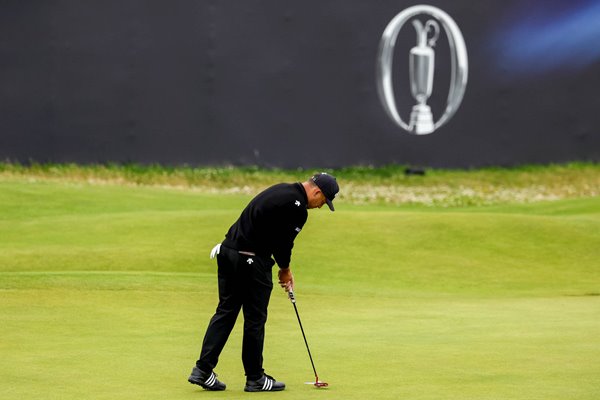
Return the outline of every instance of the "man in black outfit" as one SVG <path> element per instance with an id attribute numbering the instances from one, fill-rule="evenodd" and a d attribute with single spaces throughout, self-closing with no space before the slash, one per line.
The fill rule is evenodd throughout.
<path id="1" fill-rule="evenodd" d="M 276 261 L 279 267 L 279 285 L 287 291 L 294 290 L 294 280 L 290 267 L 290 259 L 295 237 L 300 232 L 308 217 L 307 209 L 319 208 L 325 204 L 334 212 L 332 202 L 339 190 L 336 178 L 325 173 L 320 173 L 301 183 L 275 185 L 258 194 L 247 206 L 226 234 L 224 241 L 213 248 L 211 258 L 217 257 L 218 271 L 219 303 L 206 331 L 200 356 L 189 378 L 189 382 L 214 391 L 225 390 L 226 385 L 218 380 L 214 370 L 221 352 L 233 328 L 240 309 L 243 309 L 244 323 L 242 358 L 246 376 L 246 385 L 244 390 L 248 392 L 279 391 L 285 389 L 285 384 L 264 373 L 263 365 L 264 328 L 267 318 L 267 309 L 272 287 L 272 268 Z"/>

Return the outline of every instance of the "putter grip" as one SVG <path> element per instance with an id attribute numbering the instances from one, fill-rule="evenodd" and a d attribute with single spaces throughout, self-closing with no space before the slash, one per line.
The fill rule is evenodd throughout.
<path id="1" fill-rule="evenodd" d="M 294 294 L 292 290 L 291 289 L 288 293 L 288 296 L 292 303 L 295 303 L 295 298 Z"/>

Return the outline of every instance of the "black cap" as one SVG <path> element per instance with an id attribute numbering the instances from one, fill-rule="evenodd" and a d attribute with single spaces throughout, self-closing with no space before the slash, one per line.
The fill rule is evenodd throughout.
<path id="1" fill-rule="evenodd" d="M 337 183 L 336 178 L 326 173 L 316 173 L 311 179 L 319 188 L 326 198 L 326 202 L 331 211 L 335 210 L 332 202 L 339 191 L 339 187 Z"/>

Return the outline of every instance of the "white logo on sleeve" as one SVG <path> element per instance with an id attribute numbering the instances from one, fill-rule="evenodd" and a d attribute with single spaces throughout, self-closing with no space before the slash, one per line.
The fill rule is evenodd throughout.
<path id="1" fill-rule="evenodd" d="M 297 227 L 296 226 L 295 230 L 298 234 L 301 230 L 301 228 Z"/>
<path id="2" fill-rule="evenodd" d="M 295 203 L 295 205 L 299 207 L 301 204 L 299 200 L 296 200 Z"/>
<path id="3" fill-rule="evenodd" d="M 248 258 L 246 262 L 249 264 L 252 264 L 254 262 L 252 258 Z"/>

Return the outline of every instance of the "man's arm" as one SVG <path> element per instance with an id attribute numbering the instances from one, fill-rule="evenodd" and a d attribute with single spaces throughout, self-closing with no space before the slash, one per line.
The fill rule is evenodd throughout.
<path id="1" fill-rule="evenodd" d="M 289 268 L 292 250 L 294 246 L 294 241 L 296 237 L 300 232 L 306 222 L 308 215 L 305 209 L 300 210 L 291 203 L 285 206 L 280 208 L 276 217 L 280 222 L 276 235 L 273 256 L 279 267 L 284 269 Z"/>

